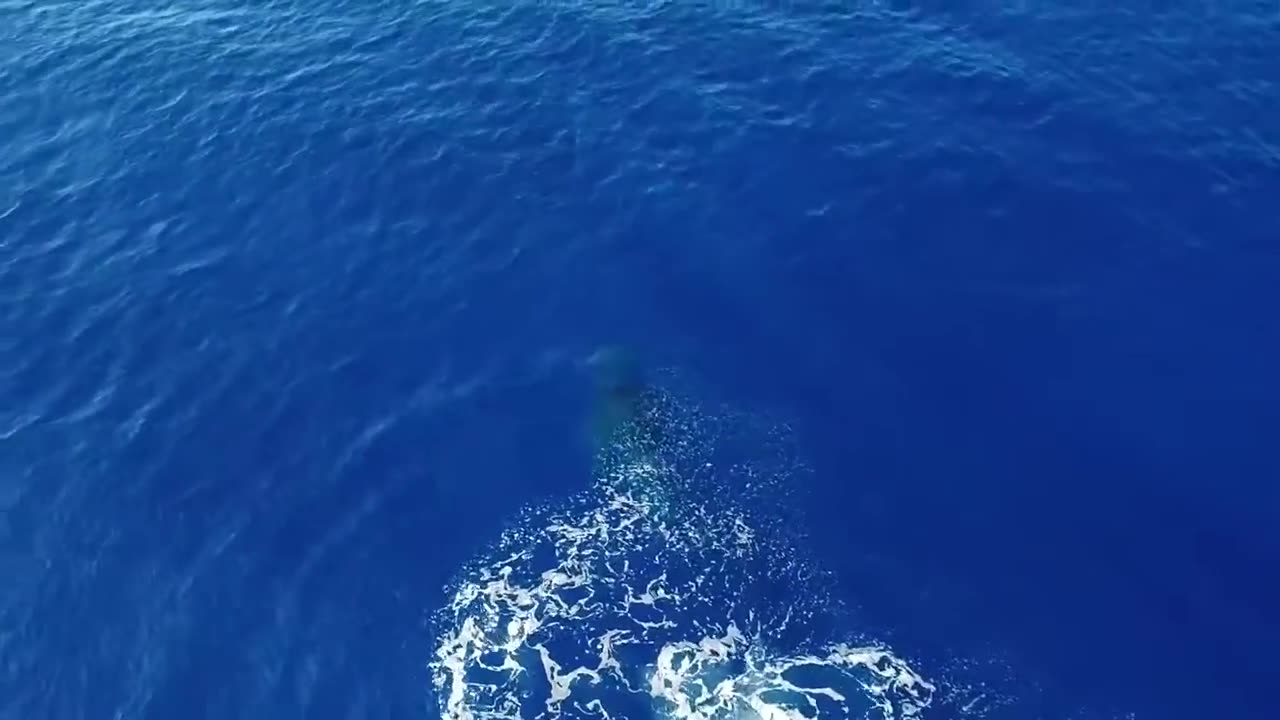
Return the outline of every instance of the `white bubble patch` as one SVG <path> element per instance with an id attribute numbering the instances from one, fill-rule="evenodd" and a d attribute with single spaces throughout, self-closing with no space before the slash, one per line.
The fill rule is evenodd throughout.
<path id="1" fill-rule="evenodd" d="M 804 543 L 788 501 L 788 482 L 798 467 L 781 432 L 726 413 L 706 414 L 667 394 L 656 394 L 601 452 L 594 485 L 557 506 L 532 508 L 521 515 L 489 550 L 463 569 L 449 589 L 450 600 L 434 619 L 439 640 L 431 669 L 443 719 L 452 720 L 521 719 L 579 717 L 638 720 L 810 720 L 839 717 L 894 720 L 922 717 L 936 689 L 887 648 L 842 638 L 827 579 L 798 549 Z"/>

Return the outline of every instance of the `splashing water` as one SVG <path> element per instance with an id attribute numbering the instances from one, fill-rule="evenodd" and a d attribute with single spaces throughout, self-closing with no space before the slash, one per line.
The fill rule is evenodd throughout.
<path id="1" fill-rule="evenodd" d="M 807 559 L 787 494 L 799 466 L 782 431 L 729 412 L 705 412 L 670 391 L 649 387 L 643 410 L 617 428 L 597 459 L 596 480 L 589 489 L 560 503 L 527 509 L 493 546 L 462 570 L 450 588 L 451 599 L 435 618 L 439 642 L 431 670 L 443 717 L 449 720 L 523 719 L 595 716 L 605 718 L 659 717 L 680 720 L 811 720 L 821 717 L 916 719 L 929 705 L 935 688 L 883 645 L 854 643 L 837 634 L 839 603 L 829 594 L 828 577 Z"/>

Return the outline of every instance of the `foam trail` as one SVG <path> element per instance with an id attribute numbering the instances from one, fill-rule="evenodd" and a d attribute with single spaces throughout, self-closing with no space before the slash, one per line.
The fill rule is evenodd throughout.
<path id="1" fill-rule="evenodd" d="M 439 639 L 431 673 L 445 720 L 522 719 L 570 717 L 637 718 L 642 711 L 677 720 L 810 720 L 821 717 L 904 719 L 919 718 L 930 703 L 934 687 L 885 647 L 858 645 L 825 636 L 831 599 L 821 577 L 799 548 L 801 540 L 779 509 L 788 507 L 788 480 L 797 467 L 791 456 L 778 450 L 781 435 L 730 413 L 707 414 L 669 392 L 649 386 L 643 413 L 629 413 L 611 429 L 611 444 L 600 449 L 594 485 L 558 505 L 529 508 L 498 540 L 457 575 L 448 604 L 435 616 Z"/>

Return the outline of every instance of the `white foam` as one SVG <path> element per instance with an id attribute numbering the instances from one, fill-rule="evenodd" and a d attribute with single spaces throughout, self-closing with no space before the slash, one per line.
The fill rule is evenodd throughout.
<path id="1" fill-rule="evenodd" d="M 776 508 L 784 507 L 788 466 L 713 464 L 724 434 L 712 418 L 673 401 L 665 406 L 664 427 L 684 432 L 667 434 L 657 454 L 638 458 L 617 447 L 592 488 L 555 508 L 534 508 L 510 528 L 488 553 L 465 568 L 451 588 L 452 598 L 436 618 L 439 632 L 432 674 L 445 720 L 557 718 L 565 714 L 623 718 L 614 705 L 642 699 L 671 720 L 815 720 L 830 708 L 848 717 L 917 718 L 929 705 L 934 687 L 885 647 L 811 642 L 804 629 L 831 601 Z M 808 673 L 809 684 L 792 676 Z"/>

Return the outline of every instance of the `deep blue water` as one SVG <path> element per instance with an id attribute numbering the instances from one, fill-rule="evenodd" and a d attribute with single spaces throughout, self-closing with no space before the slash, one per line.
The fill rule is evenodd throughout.
<path id="1" fill-rule="evenodd" d="M 439 715 L 426 670 L 435 642 L 427 620 L 451 575 L 522 506 L 575 491 L 590 480 L 590 449 L 582 431 L 593 400 L 584 360 L 603 345 L 621 344 L 709 398 L 788 422 L 810 470 L 801 495 L 813 544 L 866 626 L 923 670 L 992 689 L 968 711 L 989 718 L 1273 718 L 1280 678 L 1280 247 L 1280 10 L 1271 2 L 1102 3 L 281 1 L 0 0 L 0 718 L 407 718 Z"/>

